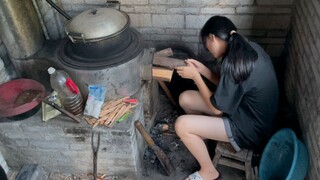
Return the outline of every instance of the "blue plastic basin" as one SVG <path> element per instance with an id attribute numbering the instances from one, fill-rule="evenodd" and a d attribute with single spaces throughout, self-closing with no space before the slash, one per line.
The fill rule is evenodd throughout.
<path id="1" fill-rule="evenodd" d="M 291 129 L 285 128 L 280 130 L 271 137 L 264 150 L 261 159 L 259 169 L 259 174 L 260 180 L 303 180 L 306 175 L 308 166 L 308 153 L 305 145 L 299 140 L 297 138 L 294 132 Z"/>

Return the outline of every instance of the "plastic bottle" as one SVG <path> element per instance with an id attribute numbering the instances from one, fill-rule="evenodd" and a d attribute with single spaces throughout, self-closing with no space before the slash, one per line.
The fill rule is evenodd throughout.
<path id="1" fill-rule="evenodd" d="M 84 106 L 83 99 L 79 90 L 75 83 L 74 83 L 66 72 L 62 70 L 56 70 L 55 68 L 51 67 L 47 70 L 50 75 L 50 83 L 52 88 L 58 93 L 58 97 L 63 108 L 75 115 L 79 115 L 83 112 Z"/>

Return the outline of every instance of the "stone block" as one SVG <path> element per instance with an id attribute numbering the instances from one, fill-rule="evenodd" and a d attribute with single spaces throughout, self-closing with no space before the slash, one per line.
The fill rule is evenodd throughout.
<path id="1" fill-rule="evenodd" d="M 169 0 L 149 0 L 149 4 L 167 4 L 167 1 Z"/>
<path id="2" fill-rule="evenodd" d="M 211 16 L 207 15 L 186 15 L 186 28 L 190 28 L 201 29 L 202 27 L 205 23 Z"/>
<path id="3" fill-rule="evenodd" d="M 185 23 L 184 22 L 184 16 L 182 15 L 152 15 L 152 25 L 153 27 L 168 28 L 183 28 Z"/>
<path id="4" fill-rule="evenodd" d="M 185 35 L 197 35 L 197 30 L 189 29 L 167 29 L 164 31 L 168 34 L 172 34 Z"/>
<path id="5" fill-rule="evenodd" d="M 168 14 L 199 14 L 200 10 L 199 8 L 195 8 L 189 7 L 186 8 L 182 7 L 176 7 L 178 8 L 174 7 L 176 8 L 168 8 L 167 11 Z"/>
<path id="6" fill-rule="evenodd" d="M 134 7 L 126 5 L 121 5 L 120 8 L 121 11 L 128 13 L 133 13 L 135 9 L 134 8 Z"/>
<path id="7" fill-rule="evenodd" d="M 47 149 L 62 150 L 67 149 L 69 148 L 68 144 L 62 143 L 64 142 L 48 141 L 44 142 L 38 141 L 31 141 L 33 142 L 29 142 L 29 146 L 34 148 L 35 149 Z"/>
<path id="8" fill-rule="evenodd" d="M 61 0 L 61 3 L 64 4 L 82 4 L 86 2 L 86 1 L 90 1 L 88 0 L 71 0 L 73 1 L 67 0 Z"/>
<path id="9" fill-rule="evenodd" d="M 267 33 L 267 31 L 266 30 L 262 30 L 246 29 L 239 29 L 237 32 L 240 34 L 244 36 L 255 37 L 265 37 Z"/>
<path id="10" fill-rule="evenodd" d="M 167 0 L 167 4 L 182 4 L 183 2 L 183 0 Z"/>
<path id="11" fill-rule="evenodd" d="M 249 15 L 225 15 L 240 29 L 250 29 L 252 28 L 253 16 Z M 202 27 L 205 23 L 211 16 L 199 15 L 187 15 L 186 18 L 186 27 L 189 28 L 194 28 L 201 29 Z"/>
<path id="12" fill-rule="evenodd" d="M 271 30 L 267 32 L 267 37 L 286 37 L 288 32 L 285 30 Z"/>
<path id="13" fill-rule="evenodd" d="M 134 9 L 136 13 L 154 13 L 152 14 L 156 13 L 158 14 L 161 13 L 166 13 L 166 7 L 162 5 L 161 6 L 159 5 L 157 6 L 135 6 Z"/>
<path id="14" fill-rule="evenodd" d="M 252 28 L 263 29 L 270 29 L 287 30 L 289 27 L 291 16 L 289 15 L 256 15 L 255 17 L 254 15 L 253 21 Z"/>
<path id="15" fill-rule="evenodd" d="M 256 7 L 258 6 L 252 7 L 246 6 L 244 7 L 236 7 L 236 13 L 241 14 L 290 14 L 292 12 L 291 8 L 285 7 Z"/>
<path id="16" fill-rule="evenodd" d="M 170 41 L 174 40 L 176 41 L 181 40 L 181 37 L 176 35 L 164 35 L 166 34 L 162 35 L 157 35 L 153 34 L 155 35 L 151 35 L 151 39 L 153 40 L 160 41 Z"/>
<path id="17" fill-rule="evenodd" d="M 219 3 L 219 5 L 252 5 L 254 2 L 254 0 L 220 0 Z"/>
<path id="18" fill-rule="evenodd" d="M 203 4 L 208 5 L 217 5 L 219 1 L 220 0 L 184 0 L 184 4 L 189 5 L 205 5 Z"/>
<path id="19" fill-rule="evenodd" d="M 165 29 L 155 28 L 138 28 L 138 30 L 142 35 L 147 34 L 163 34 L 165 33 Z"/>
<path id="20" fill-rule="evenodd" d="M 295 0 L 258 0 L 255 2 L 259 5 L 274 5 L 272 6 L 279 5 L 292 5 L 294 1 Z"/>
<path id="21" fill-rule="evenodd" d="M 218 15 L 231 14 L 235 14 L 235 8 L 231 7 L 204 7 L 206 8 L 202 8 L 200 12 L 202 14 L 210 14 L 214 15 L 214 14 Z"/>
<path id="22" fill-rule="evenodd" d="M 80 2 L 78 3 L 83 3 L 84 2 L 86 4 L 91 4 L 104 5 L 105 6 L 107 1 L 105 0 L 79 0 Z"/>
<path id="23" fill-rule="evenodd" d="M 249 15 L 228 15 L 225 17 L 227 17 L 235 24 L 238 29 L 249 29 L 253 28 L 252 23 L 253 25 L 253 20 L 255 16 Z"/>
<path id="24" fill-rule="evenodd" d="M 151 22 L 151 14 L 133 14 L 129 13 L 128 15 L 129 15 L 131 23 L 131 26 L 136 27 L 151 27 L 152 23 Z"/>
<path id="25" fill-rule="evenodd" d="M 281 45 L 285 43 L 285 38 L 253 38 L 257 43 L 264 44 L 281 44 Z"/>
<path id="26" fill-rule="evenodd" d="M 148 0 L 121 0 L 121 4 L 126 4 L 130 5 L 135 4 L 133 5 L 140 4 L 138 5 L 143 4 L 148 4 Z"/>
<path id="27" fill-rule="evenodd" d="M 199 37 L 197 36 L 182 36 L 181 39 L 183 41 L 188 42 L 191 43 L 189 42 L 194 43 L 198 43 L 199 41 Z"/>

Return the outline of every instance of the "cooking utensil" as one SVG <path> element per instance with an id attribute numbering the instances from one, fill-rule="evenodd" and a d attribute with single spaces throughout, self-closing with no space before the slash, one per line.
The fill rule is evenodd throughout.
<path id="1" fill-rule="evenodd" d="M 79 123 L 80 123 L 81 119 L 76 116 L 75 116 L 66 110 L 60 107 L 60 106 L 53 102 L 48 100 L 49 99 L 43 99 L 42 101 L 47 104 L 51 106 L 61 112 L 69 117 L 75 121 Z"/>
<path id="2" fill-rule="evenodd" d="M 170 160 L 167 156 L 162 150 L 162 149 L 155 144 L 153 140 L 144 128 L 140 121 L 138 120 L 137 119 L 134 123 L 135 126 L 138 130 L 147 143 L 150 148 L 154 151 L 161 164 L 164 169 L 166 174 L 169 176 L 174 172 L 174 168 L 171 161 Z"/>
<path id="3" fill-rule="evenodd" d="M 95 145 L 94 140 L 94 132 L 92 132 L 91 141 L 91 145 L 93 153 L 93 172 L 94 180 L 98 179 L 97 178 L 97 159 L 100 143 L 100 132 L 98 132 L 98 136 L 97 141 L 95 146 L 94 143 Z"/>

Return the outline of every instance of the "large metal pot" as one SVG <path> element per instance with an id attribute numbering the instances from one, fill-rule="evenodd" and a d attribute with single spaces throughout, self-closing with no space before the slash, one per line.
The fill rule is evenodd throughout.
<path id="1" fill-rule="evenodd" d="M 128 28 L 130 23 L 130 19 L 126 13 L 110 8 L 98 8 L 88 10 L 81 13 L 68 22 L 65 28 L 66 33 L 72 42 L 68 48 L 67 51 L 78 56 L 91 59 L 104 57 L 119 53 L 124 49 L 128 47 L 131 42 L 131 37 Z"/>

